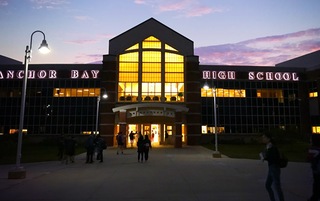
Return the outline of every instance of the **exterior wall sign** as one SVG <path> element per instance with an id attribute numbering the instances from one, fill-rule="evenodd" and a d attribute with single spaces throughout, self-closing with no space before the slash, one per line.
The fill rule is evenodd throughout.
<path id="1" fill-rule="evenodd" d="M 250 71 L 252 72 L 247 72 L 247 79 L 250 80 L 255 80 L 274 81 L 299 81 L 298 73 L 294 72 L 254 72 Z M 202 75 L 203 75 L 202 79 L 206 79 L 223 80 L 235 80 L 237 79 L 236 74 L 238 74 L 234 71 L 202 71 Z"/>
<path id="2" fill-rule="evenodd" d="M 55 70 L 28 70 L 28 79 L 59 79 L 59 72 Z M 92 70 L 86 71 L 88 70 L 79 71 L 81 70 L 70 70 L 67 74 L 67 78 L 74 79 L 96 79 L 98 78 L 99 70 Z M 0 71 L 0 80 L 3 79 L 23 79 L 24 77 L 24 70 L 8 70 L 6 71 Z M 64 74 L 66 73 L 64 70 Z"/>

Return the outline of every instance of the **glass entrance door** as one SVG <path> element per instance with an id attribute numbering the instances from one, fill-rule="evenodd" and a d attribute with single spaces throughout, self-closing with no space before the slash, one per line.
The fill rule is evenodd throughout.
<path id="1" fill-rule="evenodd" d="M 143 132 L 142 130 L 143 135 L 148 135 L 149 138 L 152 144 L 152 146 L 158 146 L 160 141 L 160 125 L 158 124 L 143 124 Z"/>

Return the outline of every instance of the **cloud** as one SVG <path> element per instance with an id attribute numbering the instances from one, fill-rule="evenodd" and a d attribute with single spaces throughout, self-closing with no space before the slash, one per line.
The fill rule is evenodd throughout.
<path id="1" fill-rule="evenodd" d="M 79 39 L 77 40 L 73 40 L 65 41 L 65 43 L 72 44 L 82 45 L 87 44 L 93 44 L 98 42 L 100 40 L 96 39 Z"/>
<path id="2" fill-rule="evenodd" d="M 8 1 L 4 0 L 0 0 L 0 7 L 3 6 L 7 6 L 8 5 Z"/>
<path id="3" fill-rule="evenodd" d="M 68 4 L 70 2 L 67 0 L 31 0 L 29 1 L 35 5 L 34 8 L 39 9 L 44 9 L 42 8 L 51 9 L 58 8 L 62 5 L 64 4 Z"/>
<path id="4" fill-rule="evenodd" d="M 74 63 L 81 63 L 79 64 L 87 63 L 102 64 L 102 54 L 80 54 L 75 57 L 76 62 Z"/>
<path id="5" fill-rule="evenodd" d="M 90 35 L 90 38 L 84 39 L 78 39 L 65 41 L 65 43 L 70 44 L 82 45 L 93 44 L 97 43 L 103 40 L 112 38 L 115 36 L 111 34 L 101 34 L 99 35 L 98 35 L 93 38 Z"/>
<path id="6" fill-rule="evenodd" d="M 201 1 L 197 0 L 135 0 L 134 3 L 141 5 L 146 5 L 151 7 L 155 9 L 157 13 L 170 12 L 176 12 L 179 16 L 190 17 L 197 17 L 205 15 L 216 12 L 220 12 L 223 11 L 219 9 L 215 9 L 211 7 L 207 6 L 201 4 Z"/>
<path id="7" fill-rule="evenodd" d="M 320 28 L 317 28 L 288 34 L 264 37 L 245 41 L 233 44 L 227 44 L 203 47 L 195 48 L 195 54 L 199 56 L 201 64 L 209 64 L 232 65 L 250 65 L 269 66 L 273 66 L 278 63 L 315 51 L 320 50 Z"/>
<path id="8" fill-rule="evenodd" d="M 74 16 L 75 19 L 81 21 L 91 20 L 92 18 L 88 16 Z"/>

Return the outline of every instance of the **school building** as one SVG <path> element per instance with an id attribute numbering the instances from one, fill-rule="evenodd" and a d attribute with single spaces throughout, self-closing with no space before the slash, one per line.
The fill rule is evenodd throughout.
<path id="1" fill-rule="evenodd" d="M 183 144 L 197 145 L 212 139 L 215 132 L 221 138 L 249 138 L 259 135 L 266 130 L 278 129 L 305 136 L 320 135 L 320 121 L 318 92 L 320 87 L 319 77 L 320 73 L 320 50 L 270 67 L 252 66 L 200 65 L 198 56 L 194 54 L 194 42 L 153 18 L 151 18 L 113 38 L 109 42 L 109 53 L 102 56 L 102 64 L 29 64 L 23 133 L 32 136 L 51 136 L 65 134 L 83 136 L 93 133 L 100 133 L 106 140 L 109 147 L 116 144 L 115 136 L 120 131 L 128 135 L 131 131 L 149 135 L 154 146 L 165 144 L 180 148 Z M 1 56 L 0 61 L 0 135 L 17 134 L 19 125 L 22 83 L 24 75 L 24 65 L 20 62 Z M 106 100 L 100 96 L 105 93 L 109 96 Z M 165 138 L 165 131 L 169 137 Z"/>

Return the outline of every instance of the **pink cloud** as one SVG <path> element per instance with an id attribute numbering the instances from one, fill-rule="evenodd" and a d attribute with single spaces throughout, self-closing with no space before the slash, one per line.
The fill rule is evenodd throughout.
<path id="1" fill-rule="evenodd" d="M 88 63 L 92 63 L 101 64 L 102 62 L 102 54 L 80 54 L 75 57 L 76 62 L 74 63 L 81 63 L 79 64 Z"/>
<path id="2" fill-rule="evenodd" d="M 7 6 L 8 5 L 8 1 L 4 0 L 0 0 L 0 6 Z"/>
<path id="3" fill-rule="evenodd" d="M 50 9 L 57 8 L 61 5 L 70 3 L 67 1 L 69 0 L 30 0 L 30 2 L 34 4 L 36 9 L 40 9 L 45 8 Z"/>
<path id="4" fill-rule="evenodd" d="M 157 12 L 177 12 L 179 16 L 190 17 L 196 17 L 206 15 L 215 12 L 221 12 L 221 10 L 206 6 L 202 5 L 202 2 L 198 0 L 166 0 L 168 1 L 160 0 L 135 0 L 134 2 L 137 4 L 142 4 L 147 5 L 157 10 Z"/>
<path id="5" fill-rule="evenodd" d="M 212 13 L 214 10 L 213 8 L 207 7 L 196 7 L 198 8 L 191 9 L 191 10 L 187 12 L 187 16 L 189 17 L 193 17 L 200 16 Z"/>
<path id="6" fill-rule="evenodd" d="M 189 2 L 187 1 L 179 1 L 177 2 L 170 2 L 169 4 L 159 5 L 159 7 L 158 7 L 161 13 L 162 12 L 173 11 L 182 10 L 186 8 L 187 7 L 188 7 Z"/>
<path id="7" fill-rule="evenodd" d="M 74 44 L 82 45 L 85 44 L 91 44 L 99 42 L 97 41 L 99 40 L 91 39 L 92 40 L 88 39 L 78 39 L 80 40 L 75 40 L 65 41 L 65 43 Z"/>
<path id="8" fill-rule="evenodd" d="M 269 66 L 273 66 L 278 63 L 315 51 L 320 49 L 320 28 L 317 28 L 288 34 L 264 37 L 232 44 L 227 44 L 204 47 L 195 48 L 195 54 L 199 55 L 201 65 L 202 64 L 210 64 L 233 65 L 250 65 Z"/>
<path id="9" fill-rule="evenodd" d="M 91 17 L 87 16 L 74 16 L 75 19 L 80 21 L 84 21 L 92 19 Z"/>

